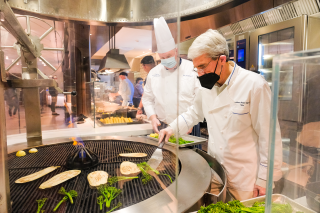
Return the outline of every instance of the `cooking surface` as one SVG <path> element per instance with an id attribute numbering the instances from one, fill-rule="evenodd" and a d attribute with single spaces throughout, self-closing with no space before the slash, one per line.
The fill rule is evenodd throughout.
<path id="1" fill-rule="evenodd" d="M 107 171 L 110 176 L 121 175 L 119 170 L 121 162 L 128 161 L 139 163 L 144 161 L 148 161 L 151 156 L 157 147 L 152 145 L 136 142 L 108 140 L 105 141 L 84 141 L 86 147 L 90 149 L 98 155 L 100 162 L 99 166 L 86 170 L 82 170 L 80 175 L 68 181 L 50 189 L 42 190 L 38 188 L 41 184 L 55 175 L 67 170 L 64 166 L 68 156 L 75 148 L 72 144 L 72 142 L 39 147 L 37 153 L 33 154 L 27 154 L 26 156 L 18 158 L 14 153 L 9 154 L 8 160 L 11 196 L 13 212 L 36 212 L 37 208 L 36 200 L 43 198 L 48 198 L 43 208 L 47 212 L 51 212 L 55 206 L 64 196 L 57 194 L 62 185 L 67 191 L 74 189 L 79 193 L 73 205 L 69 203 L 61 205 L 57 212 L 80 212 L 100 212 L 96 197 L 99 196 L 97 190 L 90 188 L 87 179 L 87 175 L 91 172 L 99 170 Z M 142 185 L 140 178 L 130 181 L 117 183 L 114 187 L 122 188 L 124 192 L 112 202 L 111 206 L 115 205 L 120 201 L 123 205 L 120 209 L 133 205 L 149 198 L 157 194 L 163 190 L 154 177 L 150 184 Z M 168 151 L 163 149 L 163 160 L 158 169 L 161 173 L 169 174 L 175 181 L 175 155 Z M 41 170 L 50 166 L 63 166 L 53 172 L 32 182 L 23 184 L 17 184 L 13 182 L 22 177 Z M 117 156 L 120 153 L 129 153 L 124 150 L 128 148 L 135 152 L 143 152 L 149 155 L 143 158 L 125 158 Z M 158 176 L 167 188 L 171 184 L 166 176 Z M 102 212 L 109 210 L 104 206 Z"/>

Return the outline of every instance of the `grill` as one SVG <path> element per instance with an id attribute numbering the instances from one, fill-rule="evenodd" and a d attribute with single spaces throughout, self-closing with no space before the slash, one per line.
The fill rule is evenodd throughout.
<path id="1" fill-rule="evenodd" d="M 68 156 L 76 150 L 71 142 L 40 147 L 38 152 L 34 154 L 28 154 L 24 157 L 20 158 L 16 157 L 14 152 L 8 155 L 8 161 L 12 207 L 12 212 L 37 212 L 37 206 L 36 200 L 42 198 L 48 198 L 43 208 L 48 212 L 52 212 L 55 206 L 64 196 L 57 194 L 62 185 L 67 191 L 74 189 L 79 193 L 73 205 L 67 202 L 61 205 L 57 212 L 66 212 L 71 213 L 106 212 L 108 209 L 103 205 L 103 211 L 99 211 L 99 205 L 96 203 L 98 194 L 97 190 L 90 188 L 87 179 L 87 175 L 91 172 L 99 170 L 105 171 L 112 176 L 121 175 L 119 170 L 121 162 L 126 160 L 137 163 L 147 161 L 151 156 L 157 147 L 152 145 L 130 141 L 112 140 L 88 140 L 84 142 L 86 147 L 98 156 L 100 162 L 96 167 L 81 171 L 80 175 L 70 180 L 52 188 L 44 190 L 38 188 L 41 184 L 55 175 L 67 170 L 65 164 Z M 112 202 L 111 207 L 120 201 L 123 205 L 120 209 L 128 207 L 143 201 L 161 192 L 163 189 L 155 178 L 150 183 L 143 185 L 140 179 L 117 183 L 116 187 L 123 189 L 123 193 Z M 169 174 L 174 182 L 175 176 L 175 155 L 171 152 L 167 150 L 163 150 L 163 160 L 158 169 L 161 173 Z M 60 168 L 45 176 L 32 182 L 21 184 L 13 183 L 19 178 L 28 175 L 50 166 L 61 166 Z M 149 155 L 144 158 L 125 158 L 119 157 L 119 153 L 125 153 L 130 149 L 134 152 L 143 152 Z M 163 183 L 167 188 L 171 183 L 166 176 L 158 176 Z"/>

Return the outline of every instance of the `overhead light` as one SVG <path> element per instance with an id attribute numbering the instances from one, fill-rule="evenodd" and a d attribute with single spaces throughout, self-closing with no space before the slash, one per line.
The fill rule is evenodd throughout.
<path id="1" fill-rule="evenodd" d="M 19 65 L 19 63 L 16 64 Z"/>
<path id="2" fill-rule="evenodd" d="M 152 50 L 150 49 L 149 49 L 150 51 Z"/>
<path id="3" fill-rule="evenodd" d="M 41 62 L 41 59 L 38 60 Z"/>
<path id="4" fill-rule="evenodd" d="M 12 61 L 13 62 L 14 62 L 13 58 Z"/>
<path id="5" fill-rule="evenodd" d="M 144 51 L 143 53 L 145 53 Z"/>
<path id="6" fill-rule="evenodd" d="M 92 35 L 91 33 L 90 35 Z"/>
<path id="7" fill-rule="evenodd" d="M 7 55 L 6 58 L 7 59 L 9 59 Z"/>

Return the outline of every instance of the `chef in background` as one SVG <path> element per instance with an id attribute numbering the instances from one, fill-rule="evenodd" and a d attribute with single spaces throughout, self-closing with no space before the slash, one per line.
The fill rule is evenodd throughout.
<path id="1" fill-rule="evenodd" d="M 151 69 L 153 69 L 155 66 L 155 62 L 153 57 L 151 56 L 145 56 L 141 61 L 142 66 L 144 70 L 147 74 L 147 77 Z M 145 113 L 144 110 L 142 102 L 142 101 L 141 99 L 139 106 L 138 105 L 138 110 L 137 114 L 139 115 L 143 113 Z M 146 84 L 147 78 L 146 76 L 144 83 L 145 86 Z"/>
<path id="2" fill-rule="evenodd" d="M 132 102 L 134 91 L 134 87 L 130 80 L 126 77 L 129 75 L 125 72 L 121 72 L 119 75 L 120 82 L 119 89 L 118 93 L 111 93 L 108 95 L 112 97 L 110 98 L 113 99 L 117 96 L 120 95 L 122 98 L 123 99 L 122 106 L 128 106 L 128 104 L 132 104 Z"/>
<path id="3" fill-rule="evenodd" d="M 200 84 L 197 78 L 197 74 L 193 70 L 193 66 L 192 62 L 179 57 L 175 42 L 168 26 L 164 18 L 154 18 L 154 28 L 157 45 L 157 51 L 162 62 L 152 69 L 148 75 L 144 93 L 142 100 L 143 106 L 147 116 L 151 121 L 154 132 L 158 133 L 160 129 L 164 128 L 176 118 L 180 114 L 187 111 L 187 108 L 192 105 L 197 92 L 200 86 Z M 200 128 L 198 124 L 196 133 L 199 137 L 200 134 Z M 189 133 L 193 130 L 193 125 L 188 128 Z M 180 108 L 177 110 L 178 103 Z"/>
<path id="4" fill-rule="evenodd" d="M 143 79 L 140 77 L 139 76 L 136 80 L 136 84 L 134 89 L 133 102 L 134 107 L 138 108 L 141 101 L 141 97 L 142 97 L 144 91 L 143 86 Z"/>
<path id="5" fill-rule="evenodd" d="M 248 199 L 266 194 L 266 185 L 268 164 L 269 126 L 270 122 L 271 92 L 268 84 L 262 76 L 253 72 L 243 69 L 235 63 L 229 60 L 229 54 L 227 42 L 223 36 L 216 31 L 210 29 L 195 39 L 188 52 L 188 57 L 192 59 L 202 87 L 196 96 L 194 104 L 185 112 L 180 115 L 179 118 L 170 123 L 168 127 L 160 131 L 159 142 L 164 138 L 167 142 L 171 134 L 179 132 L 181 134 L 186 133 L 190 127 L 206 118 L 209 134 L 208 149 L 208 153 L 219 161 L 223 165 L 227 172 L 227 186 L 229 191 L 235 199 L 242 200 Z M 274 168 L 274 181 L 279 180 L 282 176 L 281 168 L 282 162 L 282 144 L 279 124 L 277 123 L 275 147 Z"/>

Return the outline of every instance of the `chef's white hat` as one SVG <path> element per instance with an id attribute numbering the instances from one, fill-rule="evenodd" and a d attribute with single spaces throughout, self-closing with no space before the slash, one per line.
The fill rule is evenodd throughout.
<path id="1" fill-rule="evenodd" d="M 162 17 L 158 18 L 160 19 L 156 18 L 154 20 L 154 28 L 157 45 L 157 52 L 160 53 L 164 53 L 169 51 L 175 48 L 175 42 L 173 38 L 169 28 L 164 18 Z"/>

